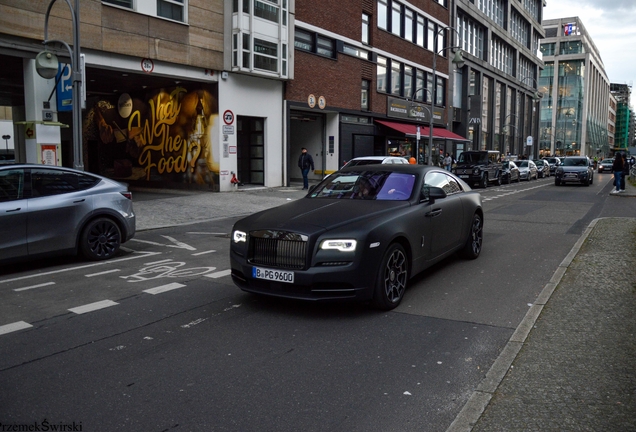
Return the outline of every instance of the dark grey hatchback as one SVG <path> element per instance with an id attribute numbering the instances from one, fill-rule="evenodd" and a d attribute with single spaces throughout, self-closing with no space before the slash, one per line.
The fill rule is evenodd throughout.
<path id="1" fill-rule="evenodd" d="M 561 165 L 556 168 L 555 175 L 555 185 L 558 186 L 567 183 L 575 183 L 582 184 L 586 186 L 593 184 L 594 168 L 589 158 L 585 156 L 570 156 L 564 158 Z"/>
<path id="2" fill-rule="evenodd" d="M 132 204 L 132 195 L 124 184 L 97 175 L 62 167 L 30 164 L 0 166 L 0 263 L 44 255 L 81 252 L 87 258 L 93 260 L 108 259 L 117 253 L 121 244 L 131 239 L 135 233 L 136 222 Z"/>

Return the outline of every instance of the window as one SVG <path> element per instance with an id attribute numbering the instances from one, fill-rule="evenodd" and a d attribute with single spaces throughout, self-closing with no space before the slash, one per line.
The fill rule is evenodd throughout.
<path id="1" fill-rule="evenodd" d="M 313 42 L 313 35 L 310 33 L 300 29 L 296 28 L 295 33 L 295 38 L 294 45 L 296 49 L 312 52 Z"/>
<path id="2" fill-rule="evenodd" d="M 278 72 L 278 45 L 275 43 L 265 41 L 260 39 L 254 38 L 254 68 L 266 70 L 274 72 Z"/>
<path id="3" fill-rule="evenodd" d="M 378 0 L 377 8 L 378 10 L 378 27 L 384 30 L 388 30 L 388 11 L 387 0 Z"/>
<path id="4" fill-rule="evenodd" d="M 424 17 L 420 15 L 417 16 L 416 33 L 416 44 L 419 46 L 424 47 L 424 29 L 425 25 L 424 21 Z"/>
<path id="5" fill-rule="evenodd" d="M 405 9 L 404 18 L 404 38 L 410 42 L 414 42 L 414 12 L 409 9 Z"/>
<path id="6" fill-rule="evenodd" d="M 317 36 L 317 53 L 331 58 L 335 57 L 334 52 L 334 40 L 321 36 Z"/>
<path id="7" fill-rule="evenodd" d="M 378 55 L 377 60 L 377 91 L 385 93 L 387 92 L 387 59 Z"/>
<path id="8" fill-rule="evenodd" d="M 428 198 L 429 194 L 428 191 L 430 187 L 438 187 L 444 190 L 447 195 L 457 193 L 462 191 L 461 187 L 454 178 L 441 172 L 435 171 L 426 174 L 424 184 L 423 182 L 422 188 L 423 196 Z"/>
<path id="9" fill-rule="evenodd" d="M 342 44 L 342 52 L 346 54 L 367 60 L 371 59 L 370 58 L 369 52 L 366 50 L 361 49 L 357 47 L 346 44 Z"/>
<path id="10" fill-rule="evenodd" d="M 399 96 L 403 93 L 401 91 L 402 87 L 401 63 L 393 60 L 391 62 L 391 94 Z"/>
<path id="11" fill-rule="evenodd" d="M 21 199 L 23 198 L 24 180 L 24 171 L 20 168 L 15 170 L 7 170 L 0 172 L 0 202 L 11 201 Z"/>
<path id="12" fill-rule="evenodd" d="M 401 15 L 401 5 L 397 2 L 393 0 L 392 7 L 391 30 L 392 33 L 397 36 L 402 36 Z"/>
<path id="13" fill-rule="evenodd" d="M 436 86 L 436 104 L 439 105 L 444 105 L 445 103 L 445 93 L 446 81 L 442 77 L 436 76 L 437 85 Z"/>
<path id="14" fill-rule="evenodd" d="M 404 97 L 408 98 L 412 98 L 414 89 L 413 86 L 413 76 L 414 68 L 404 65 Z"/>
<path id="15" fill-rule="evenodd" d="M 101 180 L 93 176 L 65 171 L 38 168 L 31 171 L 32 196 L 37 197 L 55 195 L 88 189 L 96 184 Z"/>
<path id="16" fill-rule="evenodd" d="M 132 0 L 103 0 L 104 3 L 112 4 L 115 5 L 132 9 L 133 7 Z"/>
<path id="17" fill-rule="evenodd" d="M 361 85 L 361 110 L 369 110 L 369 94 L 370 82 L 367 80 L 362 80 Z"/>
<path id="18" fill-rule="evenodd" d="M 414 100 L 423 101 L 427 101 L 427 92 L 424 86 L 424 72 L 420 70 L 416 70 L 416 79 L 415 90 L 416 92 L 413 98 Z"/>
<path id="19" fill-rule="evenodd" d="M 370 17 L 367 13 L 362 13 L 362 35 L 361 39 L 362 43 L 367 44 L 369 44 L 370 36 L 369 38 L 370 32 Z"/>
<path id="20" fill-rule="evenodd" d="M 279 8 L 276 6 L 256 0 L 254 4 L 254 16 L 268 20 L 279 24 Z"/>
<path id="21" fill-rule="evenodd" d="M 249 69 L 251 64 L 250 59 L 250 35 L 248 34 L 243 34 L 243 62 L 242 67 L 247 68 Z"/>
<path id="22" fill-rule="evenodd" d="M 428 22 L 427 37 L 426 44 L 425 48 L 426 48 L 431 51 L 434 51 L 434 42 L 436 31 L 436 26 L 434 22 L 430 21 Z"/>
<path id="23" fill-rule="evenodd" d="M 184 21 L 184 7 L 183 0 L 157 0 L 157 16 L 166 18 L 177 21 Z"/>
<path id="24" fill-rule="evenodd" d="M 546 44 L 541 44 L 541 52 L 543 56 L 554 56 L 555 54 L 556 48 L 556 44 L 554 43 L 544 43 Z"/>

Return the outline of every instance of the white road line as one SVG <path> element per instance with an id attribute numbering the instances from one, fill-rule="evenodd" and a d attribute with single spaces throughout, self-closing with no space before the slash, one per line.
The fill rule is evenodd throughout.
<path id="1" fill-rule="evenodd" d="M 110 270 L 102 272 L 90 274 L 86 274 L 85 277 L 91 277 L 98 276 L 111 273 L 122 271 L 119 269 L 112 269 L 114 270 Z"/>
<path id="2" fill-rule="evenodd" d="M 226 269 L 228 270 L 225 270 L 213 273 L 203 275 L 206 277 L 213 278 L 218 278 L 230 275 L 231 273 L 231 269 Z"/>
<path id="3" fill-rule="evenodd" d="M 104 300 L 93 303 L 73 308 L 67 309 L 70 311 L 77 314 L 82 314 L 105 308 L 119 304 L 110 300 Z"/>
<path id="4" fill-rule="evenodd" d="M 222 233 L 204 232 L 186 232 L 187 235 L 227 235 L 227 233 Z"/>
<path id="5" fill-rule="evenodd" d="M 205 251 L 193 254 L 191 255 L 193 256 L 197 256 L 216 252 L 216 250 L 208 250 L 210 251 Z"/>
<path id="6" fill-rule="evenodd" d="M 134 252 L 140 255 L 118 259 L 113 259 L 90 264 L 73 267 L 66 268 L 58 270 L 30 275 L 9 279 L 0 280 L 0 284 L 5 283 L 32 278 L 45 276 L 53 274 L 82 269 L 105 265 L 109 265 L 114 263 L 136 259 L 149 257 L 150 256 L 161 254 L 163 252 Z"/>
<path id="7" fill-rule="evenodd" d="M 36 285 L 25 287 L 14 289 L 14 291 L 19 292 L 28 290 L 38 288 L 45 286 L 53 285 L 56 283 L 54 282 L 46 282 L 48 283 L 44 283 Z"/>
<path id="8" fill-rule="evenodd" d="M 186 285 L 178 283 L 173 283 L 169 284 L 145 290 L 143 292 L 154 295 L 169 291 L 180 288 L 185 287 Z"/>
<path id="9" fill-rule="evenodd" d="M 149 266 L 162 263 L 169 262 L 173 260 L 171 259 L 167 259 L 158 261 L 155 262 L 145 263 L 144 266 Z"/>
<path id="10" fill-rule="evenodd" d="M 0 335 L 1 335 L 33 327 L 32 325 L 26 322 L 22 321 L 17 321 L 19 322 L 16 322 L 0 326 Z"/>

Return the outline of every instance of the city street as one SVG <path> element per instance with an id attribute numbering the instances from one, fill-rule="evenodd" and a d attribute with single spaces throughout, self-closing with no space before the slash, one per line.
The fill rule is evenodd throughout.
<path id="1" fill-rule="evenodd" d="M 142 430 L 235 431 L 381 431 L 396 430 L 445 431 L 478 385 L 561 262 L 593 219 L 601 217 L 632 217 L 636 212 L 636 199 L 610 196 L 612 174 L 595 174 L 593 186 L 554 186 L 554 177 L 482 189 L 485 213 L 484 246 L 481 257 L 471 262 L 453 256 L 411 280 L 402 305 L 390 312 L 379 312 L 364 304 L 307 303 L 260 297 L 241 292 L 229 278 L 229 236 L 235 216 L 137 232 L 118 257 L 98 264 L 68 257 L 29 262 L 0 269 L 0 326 L 17 323 L 21 330 L 0 332 L 0 424 L 32 424 L 46 420 L 52 424 L 81 424 L 84 431 Z"/>

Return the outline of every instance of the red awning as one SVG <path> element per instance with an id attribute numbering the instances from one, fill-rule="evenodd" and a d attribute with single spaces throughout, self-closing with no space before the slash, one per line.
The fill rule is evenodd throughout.
<path id="1" fill-rule="evenodd" d="M 402 123 L 380 120 L 375 120 L 375 122 L 404 134 L 416 136 L 416 125 L 412 124 Z M 469 140 L 446 129 L 434 127 L 433 130 L 433 138 L 442 139 L 458 140 L 463 141 L 467 141 Z M 423 139 L 429 136 L 429 126 L 420 126 L 420 134 Z"/>

